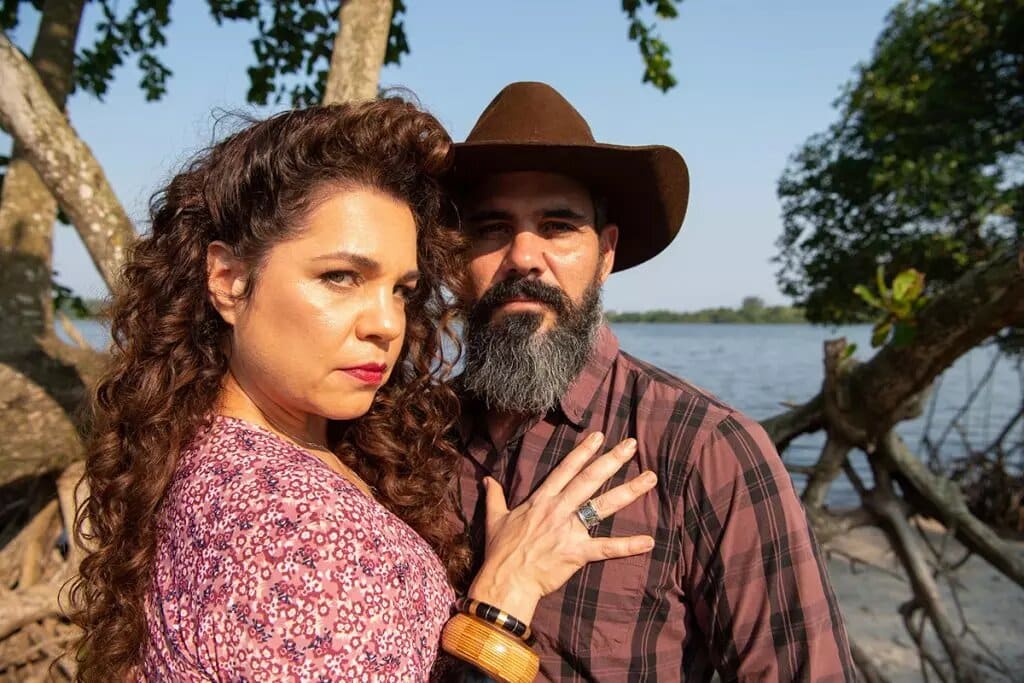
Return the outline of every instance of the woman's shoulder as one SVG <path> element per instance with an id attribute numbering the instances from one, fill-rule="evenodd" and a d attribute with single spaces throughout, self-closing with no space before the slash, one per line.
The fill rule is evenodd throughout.
<path id="1" fill-rule="evenodd" d="M 350 483 L 335 474 L 314 456 L 265 430 L 239 419 L 217 415 L 181 453 L 177 471 L 164 502 L 164 515 L 202 522 L 215 527 L 230 522 L 244 530 L 247 521 L 290 526 L 298 524 L 315 525 L 319 522 L 363 524 L 362 515 L 368 513 L 367 499 Z"/>

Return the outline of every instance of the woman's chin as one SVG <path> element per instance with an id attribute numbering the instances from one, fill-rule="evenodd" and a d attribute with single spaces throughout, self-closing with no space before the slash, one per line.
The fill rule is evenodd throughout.
<path id="1" fill-rule="evenodd" d="M 347 421 L 359 419 L 369 411 L 372 405 L 372 394 L 368 398 L 361 400 L 353 400 L 353 398 L 339 402 L 333 402 L 328 405 L 323 405 L 317 412 L 327 419 L 334 421 Z"/>

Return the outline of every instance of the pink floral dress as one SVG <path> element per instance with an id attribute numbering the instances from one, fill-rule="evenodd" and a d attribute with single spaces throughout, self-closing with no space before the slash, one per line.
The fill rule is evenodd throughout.
<path id="1" fill-rule="evenodd" d="M 420 681 L 428 679 L 437 653 L 441 629 L 449 615 L 454 596 L 440 562 L 427 543 L 406 524 L 310 454 L 260 428 L 235 418 L 217 417 L 181 455 L 177 471 L 159 513 L 159 537 L 154 575 L 145 606 L 150 639 L 140 677 L 148 681 Z"/>

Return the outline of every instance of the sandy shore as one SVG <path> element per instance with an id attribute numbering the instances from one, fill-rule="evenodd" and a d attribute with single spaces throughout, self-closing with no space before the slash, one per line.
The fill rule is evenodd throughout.
<path id="1" fill-rule="evenodd" d="M 833 584 L 840 601 L 851 637 L 874 658 L 884 673 L 894 682 L 922 681 L 917 652 L 897 610 L 911 595 L 909 586 L 883 534 L 877 529 L 863 528 L 831 543 L 829 566 Z M 996 655 L 1002 659 L 1012 673 L 1012 680 L 1024 683 L 1024 590 L 1000 574 L 979 558 L 973 557 L 957 571 L 956 578 L 963 585 L 959 590 L 962 606 L 969 623 Z M 948 587 L 942 586 L 945 603 L 956 626 L 960 624 Z M 963 550 L 953 541 L 946 556 L 954 560 L 963 556 Z M 1024 558 L 1024 542 L 1012 542 L 1011 546 Z M 851 562 L 846 555 L 856 556 L 872 566 Z M 938 544 L 941 536 L 935 532 L 932 536 Z M 965 633 L 964 642 L 972 642 L 971 637 Z M 940 649 L 933 638 L 936 653 Z"/>

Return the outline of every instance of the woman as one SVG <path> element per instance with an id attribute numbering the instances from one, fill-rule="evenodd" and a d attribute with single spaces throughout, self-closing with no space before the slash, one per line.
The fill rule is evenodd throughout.
<path id="1" fill-rule="evenodd" d="M 443 381 L 451 367 L 440 355 L 452 316 L 443 288 L 457 288 L 459 238 L 442 227 L 438 176 L 445 170 L 451 141 L 436 119 L 397 99 L 288 112 L 251 126 L 209 149 L 159 192 L 151 211 L 152 230 L 132 251 L 112 308 L 113 362 L 98 388 L 86 476 L 91 492 L 80 522 L 93 553 L 83 561 L 73 597 L 84 635 L 78 651 L 80 680 L 422 680 L 429 675 L 467 556 L 450 489 L 458 455 L 444 438 L 458 412 L 457 400 Z M 589 560 L 645 552 L 651 538 L 591 539 L 573 513 L 632 453 L 624 443 L 582 469 L 600 445 L 593 437 L 571 454 L 528 502 L 509 513 L 497 484 L 489 481 L 489 553 L 467 594 L 528 622 L 536 602 Z M 654 485 L 651 474 L 612 490 L 593 502 L 603 516 L 620 508 Z"/>

